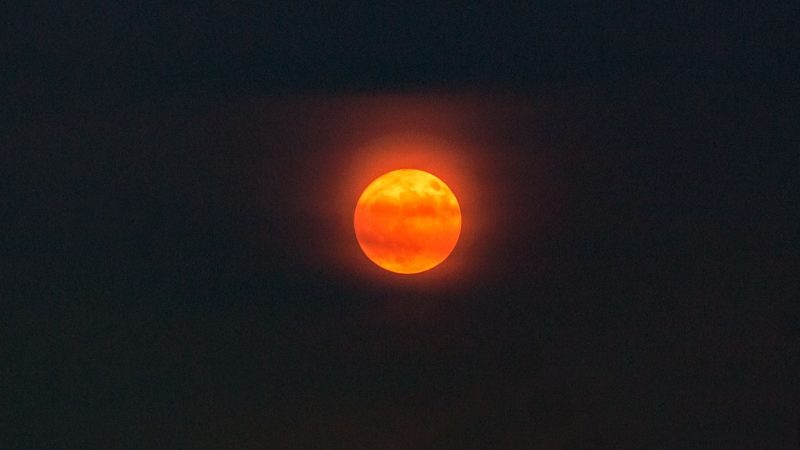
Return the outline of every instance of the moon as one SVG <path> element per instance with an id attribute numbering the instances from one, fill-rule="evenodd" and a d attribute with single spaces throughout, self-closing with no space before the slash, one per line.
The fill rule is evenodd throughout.
<path id="1" fill-rule="evenodd" d="M 363 252 L 373 263 L 388 271 L 401 274 L 414 274 L 429 270 L 439 265 L 451 254 L 459 239 L 462 223 L 460 206 L 457 199 L 449 187 L 440 179 L 430 173 L 415 169 L 399 169 L 381 175 L 368 185 L 357 201 L 354 217 L 354 227 L 357 240 Z"/>

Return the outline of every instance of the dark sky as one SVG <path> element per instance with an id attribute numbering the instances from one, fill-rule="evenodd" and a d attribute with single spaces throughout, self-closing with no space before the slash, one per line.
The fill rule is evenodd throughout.
<path id="1" fill-rule="evenodd" d="M 545 449 L 734 448 L 794 449 L 798 447 L 798 262 L 797 191 L 798 55 L 790 32 L 796 25 L 798 5 L 644 6 L 549 8 L 485 5 L 421 7 L 191 2 L 185 5 L 45 2 L 6 10 L 1 43 L 2 236 L 0 358 L 0 448 L 315 448 L 326 449 L 541 448 Z M 449 261 L 425 276 L 393 277 L 360 258 L 348 221 L 357 198 L 347 189 L 370 182 L 358 176 L 387 162 L 363 147 L 391 133 L 413 133 L 449 142 L 451 152 L 417 161 L 454 171 L 465 213 L 465 235 Z"/>

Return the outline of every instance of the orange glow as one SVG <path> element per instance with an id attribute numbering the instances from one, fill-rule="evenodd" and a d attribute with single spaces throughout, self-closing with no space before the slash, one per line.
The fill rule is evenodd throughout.
<path id="1" fill-rule="evenodd" d="M 389 172 L 375 179 L 363 192 L 357 202 L 354 218 L 355 233 L 362 250 L 371 261 L 389 271 L 404 274 L 411 274 L 430 270 L 445 260 L 456 246 L 461 230 L 461 211 L 455 195 L 443 181 L 428 172 L 414 169 L 402 169 Z"/>

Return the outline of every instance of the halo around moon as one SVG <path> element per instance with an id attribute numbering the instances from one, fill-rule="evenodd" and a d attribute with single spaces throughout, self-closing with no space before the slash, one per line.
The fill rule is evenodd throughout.
<path id="1" fill-rule="evenodd" d="M 384 174 L 372 181 L 361 194 L 356 205 L 354 217 L 354 227 L 357 240 L 364 254 L 374 263 L 385 270 L 402 274 L 412 274 L 427 271 L 441 264 L 454 249 L 461 233 L 461 213 L 459 203 L 451 190 L 442 180 L 427 172 L 415 169 L 399 169 Z"/>

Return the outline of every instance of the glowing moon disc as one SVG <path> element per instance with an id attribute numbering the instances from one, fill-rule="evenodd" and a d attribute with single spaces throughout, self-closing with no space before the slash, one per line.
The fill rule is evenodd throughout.
<path id="1" fill-rule="evenodd" d="M 361 249 L 371 261 L 388 271 L 405 274 L 419 273 L 431 269 L 444 261 L 451 253 L 459 239 L 461 228 L 461 211 L 455 195 L 443 181 L 428 172 L 414 169 L 400 169 L 383 174 L 368 185 L 359 198 L 355 209 L 354 222 L 355 233 Z"/>

